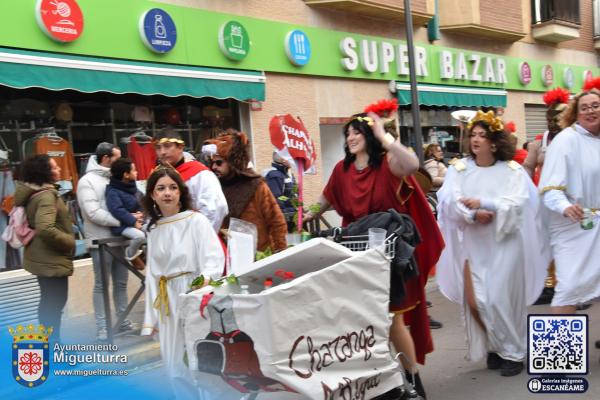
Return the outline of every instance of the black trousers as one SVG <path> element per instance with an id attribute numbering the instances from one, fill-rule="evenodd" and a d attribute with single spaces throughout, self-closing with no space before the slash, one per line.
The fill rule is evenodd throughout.
<path id="1" fill-rule="evenodd" d="M 52 327 L 54 331 L 49 339 L 55 342 L 60 342 L 61 338 L 60 333 L 61 320 L 63 309 L 67 301 L 68 295 L 68 277 L 54 277 L 50 278 L 37 276 L 41 294 L 38 310 L 38 318 L 39 322 L 47 327 Z"/>

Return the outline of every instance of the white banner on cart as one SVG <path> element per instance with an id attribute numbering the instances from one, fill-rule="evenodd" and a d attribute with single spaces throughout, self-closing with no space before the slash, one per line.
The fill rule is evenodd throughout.
<path id="1" fill-rule="evenodd" d="M 207 391 L 216 390 L 223 399 L 229 389 L 234 393 L 253 391 L 285 391 L 296 392 L 311 399 L 340 400 L 369 399 L 402 384 L 402 378 L 390 353 L 388 339 L 391 320 L 388 311 L 389 289 L 389 262 L 377 251 L 373 250 L 349 258 L 326 268 L 303 275 L 290 282 L 279 285 L 257 294 L 245 295 L 235 294 L 214 296 L 203 309 L 204 319 L 199 312 L 203 297 L 202 290 L 185 295 L 180 315 L 184 325 L 189 366 L 196 376 L 198 385 Z M 214 385 L 216 377 L 221 377 L 223 385 Z M 281 268 L 286 269 L 285 258 L 280 263 Z"/>

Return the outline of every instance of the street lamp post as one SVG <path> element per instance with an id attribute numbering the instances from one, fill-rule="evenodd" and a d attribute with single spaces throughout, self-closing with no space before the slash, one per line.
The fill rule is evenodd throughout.
<path id="1" fill-rule="evenodd" d="M 413 26 L 412 21 L 410 0 L 404 0 L 406 35 L 409 65 L 409 74 L 411 94 L 411 105 L 413 124 L 413 132 L 415 140 L 415 151 L 419 159 L 420 166 L 422 166 L 424 162 L 423 149 L 423 144 L 421 128 L 418 96 L 416 74 L 414 45 L 413 40 Z"/>

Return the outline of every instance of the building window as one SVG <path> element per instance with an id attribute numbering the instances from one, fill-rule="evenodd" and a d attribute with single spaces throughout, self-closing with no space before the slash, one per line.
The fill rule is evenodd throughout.
<path id="1" fill-rule="evenodd" d="M 580 25 L 580 0 L 532 0 L 532 24 L 536 24 L 551 21 L 557 21 L 571 23 Z"/>

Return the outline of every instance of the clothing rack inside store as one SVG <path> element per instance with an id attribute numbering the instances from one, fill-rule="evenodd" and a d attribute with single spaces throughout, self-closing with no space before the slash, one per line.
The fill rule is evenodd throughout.
<path id="1" fill-rule="evenodd" d="M 137 130 L 133 132 L 130 136 L 121 138 L 121 142 L 126 144 L 130 143 L 132 139 L 135 139 L 138 144 L 149 144 L 153 142 L 153 138 L 148 135 L 147 135 L 143 129 L 137 129 Z"/>

